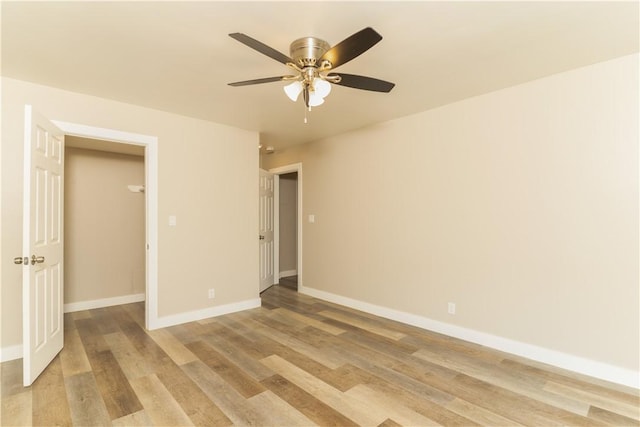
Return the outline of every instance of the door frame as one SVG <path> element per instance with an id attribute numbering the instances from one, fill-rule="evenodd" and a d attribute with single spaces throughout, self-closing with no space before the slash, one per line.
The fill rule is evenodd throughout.
<path id="1" fill-rule="evenodd" d="M 66 135 L 103 140 L 117 143 L 141 146 L 145 147 L 145 184 L 146 206 L 145 212 L 146 216 L 146 263 L 145 270 L 146 274 L 145 297 L 145 326 L 147 330 L 158 329 L 158 323 L 158 137 L 145 135 L 60 121 L 50 120 Z"/>
<path id="2" fill-rule="evenodd" d="M 297 222 L 296 226 L 297 230 L 297 263 L 298 291 L 303 290 L 303 250 L 302 246 L 303 238 L 303 224 L 302 220 L 303 216 L 303 191 L 302 162 L 292 164 L 270 169 L 267 171 L 274 174 L 276 179 L 274 197 L 274 267 L 274 280 L 278 284 L 280 279 L 279 256 L 279 175 L 295 172 L 297 172 Z"/>

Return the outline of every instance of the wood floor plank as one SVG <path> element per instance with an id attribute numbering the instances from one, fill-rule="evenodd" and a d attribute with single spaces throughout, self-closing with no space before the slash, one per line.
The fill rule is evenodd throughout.
<path id="1" fill-rule="evenodd" d="M 197 341 L 186 345 L 193 353 L 213 371 L 219 375 L 245 398 L 249 398 L 264 391 L 264 387 L 248 375 L 228 359 L 219 353 L 210 346 L 201 341 Z"/>
<path id="2" fill-rule="evenodd" d="M 9 395 L 2 395 L 2 399 L 0 407 L 0 425 L 5 426 L 30 426 L 34 424 L 32 417 L 33 412 L 32 403 L 32 393 L 31 389 L 26 389 L 26 391 Z"/>
<path id="3" fill-rule="evenodd" d="M 24 392 L 23 383 L 23 363 L 22 359 L 17 359 L 5 362 L 0 365 L 0 378 L 1 382 L 0 387 L 0 396 L 9 396 Z"/>
<path id="4" fill-rule="evenodd" d="M 131 385 L 141 403 L 144 408 L 147 415 L 155 426 L 190 426 L 194 425 L 191 420 L 154 373 L 151 376 L 141 377 L 131 381 Z"/>
<path id="5" fill-rule="evenodd" d="M 92 318 L 91 314 L 89 310 L 83 310 L 75 312 L 69 313 L 68 313 L 71 319 L 75 322 L 76 320 Z"/>
<path id="6" fill-rule="evenodd" d="M 366 409 L 360 404 L 358 404 L 358 400 L 350 397 L 320 380 L 316 377 L 281 358 L 278 356 L 274 355 L 262 360 L 262 362 L 280 375 L 316 397 L 329 406 L 340 412 L 360 425 L 377 425 L 383 422 L 387 417 L 383 417 L 378 413 L 372 413 L 370 408 Z"/>
<path id="7" fill-rule="evenodd" d="M 90 317 L 86 318 L 82 318 L 75 321 L 77 331 L 83 345 L 86 356 L 90 360 L 91 356 L 109 350 L 109 347 L 96 323 L 95 319 Z"/>
<path id="8" fill-rule="evenodd" d="M 167 354 L 147 333 L 138 323 L 129 323 L 131 324 L 121 325 L 122 332 L 126 334 L 127 337 L 137 351 L 145 356 L 145 361 L 154 372 L 161 370 L 164 365 L 174 363 Z"/>
<path id="9" fill-rule="evenodd" d="M 368 347 L 376 351 L 393 357 L 400 360 L 409 360 L 408 357 L 417 351 L 420 348 L 413 345 L 394 340 L 366 331 L 362 331 L 357 334 L 349 331 L 339 337 L 345 340 L 357 341 L 359 345 Z"/>
<path id="10" fill-rule="evenodd" d="M 343 329 L 336 327 L 310 317 L 301 315 L 292 311 L 288 310 L 284 308 L 277 308 L 276 311 L 284 316 L 289 318 L 293 320 L 323 331 L 333 335 L 339 335 L 345 332 Z"/>
<path id="11" fill-rule="evenodd" d="M 357 318 L 330 311 L 323 311 L 318 314 L 323 316 L 370 332 L 382 336 L 395 340 L 399 340 L 407 336 L 405 333 L 395 331 L 391 329 L 379 327 Z"/>
<path id="12" fill-rule="evenodd" d="M 92 372 L 84 372 L 64 378 L 65 385 L 73 424 L 79 426 L 87 426 L 91 425 L 96 426 L 111 426 L 111 419 L 105 405 Z"/>
<path id="13" fill-rule="evenodd" d="M 120 331 L 104 335 L 105 340 L 123 372 L 129 381 L 140 377 L 151 375 L 154 371 L 152 367 L 148 362 L 143 354 L 139 353 L 124 333 Z"/>
<path id="14" fill-rule="evenodd" d="M 259 345 L 269 350 L 269 355 L 276 355 L 282 358 L 296 366 L 318 377 L 322 376 L 327 371 L 331 369 L 291 348 L 283 345 L 270 339 L 269 337 L 263 336 L 261 341 L 258 341 Z"/>
<path id="15" fill-rule="evenodd" d="M 310 426 L 314 423 L 303 414 L 295 408 L 269 390 L 265 391 L 248 399 L 248 404 L 252 405 L 258 414 L 259 413 L 264 421 L 264 425 L 279 426 Z"/>
<path id="16" fill-rule="evenodd" d="M 61 426 L 72 425 L 72 421 L 63 378 L 61 365 L 59 357 L 56 357 L 40 375 L 36 380 L 31 387 L 32 391 L 32 421 L 34 425 L 47 426 Z"/>
<path id="17" fill-rule="evenodd" d="M 145 305 L 144 301 L 139 303 L 135 303 L 127 304 L 120 306 L 123 310 L 127 312 L 134 322 L 144 329 L 145 325 Z"/>
<path id="18" fill-rule="evenodd" d="M 266 319 L 261 319 L 257 322 L 253 323 L 255 331 L 263 334 L 269 338 L 287 347 L 291 348 L 309 358 L 331 369 L 334 369 L 345 364 L 346 360 L 338 355 L 319 351 L 319 349 L 308 344 L 296 338 L 298 334 L 290 335 L 272 327 Z"/>
<path id="19" fill-rule="evenodd" d="M 348 363 L 338 368 L 319 373 L 315 375 L 323 381 L 343 392 L 344 392 L 359 384 L 372 382 L 374 376 Z"/>
<path id="20" fill-rule="evenodd" d="M 235 425 L 261 425 L 261 417 L 253 407 L 246 405 L 246 399 L 235 390 L 218 375 L 210 369 L 201 361 L 195 361 L 181 366 L 185 372 L 224 413 Z"/>
<path id="21" fill-rule="evenodd" d="M 532 384 L 527 381 L 515 377 L 508 372 L 504 371 L 498 366 L 487 366 L 479 361 L 464 360 L 464 356 L 457 357 L 445 356 L 429 349 L 420 349 L 413 354 L 416 356 L 422 358 L 431 362 L 436 363 L 467 375 L 508 390 L 554 406 L 579 415 L 586 416 L 588 413 L 590 405 L 577 399 L 553 392 L 545 386 L 538 388 L 538 384 Z"/>
<path id="22" fill-rule="evenodd" d="M 458 398 L 457 398 L 452 401 L 447 403 L 445 407 L 450 410 L 481 425 L 496 426 L 521 426 L 524 425 L 517 422 L 487 410 L 471 403 Z"/>
<path id="23" fill-rule="evenodd" d="M 456 398 L 445 389 L 437 387 L 432 384 L 421 382 L 411 377 L 399 373 L 390 368 L 360 360 L 355 362 L 363 373 L 360 375 L 369 375 L 365 383 L 370 387 L 387 396 L 391 396 L 409 408 L 442 425 L 451 426 L 472 426 L 477 424 L 469 418 L 447 408 L 447 405 Z"/>
<path id="24" fill-rule="evenodd" d="M 206 334 L 209 329 L 207 325 L 202 324 L 199 322 L 189 322 L 189 323 L 172 326 L 165 329 L 176 337 L 182 344 L 186 344 L 195 341 L 200 340 L 202 336 Z"/>
<path id="25" fill-rule="evenodd" d="M 589 412 L 588 417 L 595 420 L 600 421 L 612 426 L 640 426 L 640 422 L 635 419 L 629 418 L 624 416 L 598 407 L 592 406 Z"/>
<path id="26" fill-rule="evenodd" d="M 389 418 L 387 418 L 384 422 L 378 425 L 378 427 L 402 427 L 402 425 Z"/>
<path id="27" fill-rule="evenodd" d="M 66 378 L 74 375 L 91 371 L 91 366 L 85 352 L 85 350 L 76 327 L 65 331 L 64 338 L 64 345 L 60 355 L 63 373 Z M 74 324 L 76 322 L 70 322 Z"/>
<path id="28" fill-rule="evenodd" d="M 105 351 L 89 356 L 90 363 L 99 389 L 108 411 L 111 419 L 116 419 L 143 409 L 142 405 L 113 354 L 109 351 Z"/>
<path id="29" fill-rule="evenodd" d="M 237 345 L 225 336 L 206 335 L 201 339 L 229 360 L 231 360 L 245 372 L 255 380 L 260 381 L 273 375 L 273 372 L 258 361 L 263 356 L 260 352 L 257 358 L 251 356 L 257 354 L 243 344 Z"/>
<path id="30" fill-rule="evenodd" d="M 620 402 L 610 398 L 597 395 L 597 394 L 560 384 L 555 383 L 550 381 L 544 386 L 544 390 L 579 400 L 580 401 L 589 406 L 596 406 L 603 409 L 640 421 L 640 408 L 624 402 Z"/>
<path id="31" fill-rule="evenodd" d="M 397 362 L 393 359 L 386 355 L 361 346 L 353 342 L 344 341 L 341 346 L 349 358 L 349 362 L 376 377 L 391 384 L 402 384 L 403 389 L 420 397 L 439 405 L 443 405 L 454 399 L 452 395 L 412 377 L 391 369 Z"/>
<path id="32" fill-rule="evenodd" d="M 145 427 L 152 426 L 153 422 L 147 414 L 145 410 L 141 410 L 134 413 L 119 418 L 112 421 L 112 425 L 115 427 Z"/>
<path id="33" fill-rule="evenodd" d="M 368 405 L 371 410 L 379 412 L 383 419 L 391 418 L 395 421 L 403 425 L 414 426 L 438 426 L 440 424 L 402 404 L 397 400 L 383 393 L 379 393 L 365 385 L 360 384 L 348 390 L 345 394 L 359 400 L 363 406 Z"/>
<path id="34" fill-rule="evenodd" d="M 152 330 L 147 332 L 149 336 L 153 339 L 176 364 L 180 365 L 197 360 L 197 357 L 191 352 L 176 338 L 169 331 L 162 329 Z"/>
<path id="35" fill-rule="evenodd" d="M 461 387 L 459 389 L 473 390 L 476 395 L 475 404 L 495 413 L 502 414 L 523 424 L 550 425 L 604 425 L 604 424 L 553 406 L 502 388 L 464 374 L 460 374 L 452 381 Z M 474 399 L 464 399 L 470 401 Z"/>
<path id="36" fill-rule="evenodd" d="M 591 392 L 617 400 L 636 405 L 640 400 L 640 389 L 635 389 L 619 384 L 609 382 L 596 378 L 565 370 L 539 362 L 527 359 L 514 355 L 509 355 L 501 361 L 501 364 L 513 370 L 519 370 L 531 376 L 535 376 L 546 380 Z"/>
<path id="37" fill-rule="evenodd" d="M 104 308 L 98 308 L 89 310 L 91 315 L 100 331 L 103 335 L 119 331 L 119 326 L 117 321 L 115 321 L 116 314 L 119 308 L 106 307 Z"/>
<path id="38" fill-rule="evenodd" d="M 157 375 L 160 380 L 171 394 L 194 424 L 198 426 L 228 426 L 233 425 L 231 421 L 207 396 L 197 384 L 189 378 L 185 372 L 176 365 L 167 365 Z"/>
<path id="39" fill-rule="evenodd" d="M 356 422 L 350 419 L 321 401 L 311 394 L 281 376 L 277 374 L 262 381 L 263 385 L 296 408 L 307 417 L 315 423 L 322 426 L 357 426 Z"/>

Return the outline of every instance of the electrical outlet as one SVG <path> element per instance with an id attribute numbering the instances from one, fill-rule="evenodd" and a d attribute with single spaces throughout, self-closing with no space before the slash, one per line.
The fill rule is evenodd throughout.
<path id="1" fill-rule="evenodd" d="M 215 297 L 215 290 L 216 289 L 212 288 L 208 290 L 208 298 L 210 299 L 214 299 Z"/>
<path id="2" fill-rule="evenodd" d="M 448 314 L 455 315 L 456 311 L 456 304 L 452 302 L 449 302 L 448 305 Z"/>

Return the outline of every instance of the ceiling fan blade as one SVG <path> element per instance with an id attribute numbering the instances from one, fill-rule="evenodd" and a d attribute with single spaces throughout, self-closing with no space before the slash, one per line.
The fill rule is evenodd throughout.
<path id="1" fill-rule="evenodd" d="M 268 46 L 263 43 L 248 36 L 242 33 L 232 33 L 228 35 L 236 40 L 261 53 L 273 59 L 286 65 L 288 63 L 293 62 L 293 60 L 288 56 Z"/>
<path id="2" fill-rule="evenodd" d="M 369 49 L 381 40 L 383 37 L 370 27 L 368 27 L 350 36 L 327 51 L 319 61 L 326 60 L 332 63 L 332 68 L 335 68 L 357 57 Z"/>
<path id="3" fill-rule="evenodd" d="M 236 87 L 238 86 L 242 86 L 259 84 L 285 80 L 289 78 L 294 76 L 278 76 L 276 77 L 272 77 L 257 79 L 228 83 L 228 85 Z"/>
<path id="4" fill-rule="evenodd" d="M 338 74 L 334 73 L 330 73 L 329 76 L 335 76 L 337 75 L 341 77 L 341 81 L 335 84 L 348 87 L 365 90 L 389 93 L 396 84 L 386 81 L 364 76 L 340 73 Z"/>

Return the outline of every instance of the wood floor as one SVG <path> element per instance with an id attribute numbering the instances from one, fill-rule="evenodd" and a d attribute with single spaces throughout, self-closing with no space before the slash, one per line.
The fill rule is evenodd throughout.
<path id="1" fill-rule="evenodd" d="M 571 425 L 640 425 L 638 391 L 594 380 L 474 345 L 304 296 L 282 286 L 275 286 L 263 293 L 261 308 L 149 332 L 143 330 L 143 303 L 73 313 L 65 315 L 65 348 L 31 387 L 21 387 L 21 359 L 2 364 L 1 426 L 22 425 L 128 426 L 221 425 L 296 426 L 318 425 L 411 426 L 533 425 L 538 426 Z"/>

